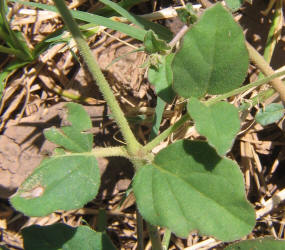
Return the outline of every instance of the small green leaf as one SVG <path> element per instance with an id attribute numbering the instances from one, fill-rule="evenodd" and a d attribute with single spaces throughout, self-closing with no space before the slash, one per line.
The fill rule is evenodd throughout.
<path id="1" fill-rule="evenodd" d="M 260 110 L 257 114 L 256 117 L 256 121 L 262 125 L 263 126 L 276 122 L 281 119 L 284 114 L 284 106 L 281 104 L 276 103 L 272 103 L 272 104 L 267 105 L 264 110 Z"/>
<path id="2" fill-rule="evenodd" d="M 170 49 L 170 46 L 163 40 L 159 39 L 155 33 L 151 30 L 148 30 L 145 35 L 144 40 L 145 51 L 150 54 L 163 52 Z"/>
<path id="3" fill-rule="evenodd" d="M 150 141 L 156 137 L 158 135 L 162 119 L 164 110 L 166 105 L 166 103 L 159 97 L 157 97 L 157 104 L 155 110 L 153 125 L 152 124 L 151 132 L 149 137 L 149 141 Z"/>
<path id="4" fill-rule="evenodd" d="M 45 130 L 44 133 L 45 137 L 50 141 L 63 147 L 67 150 L 71 152 L 76 152 L 78 153 L 91 151 L 92 149 L 93 138 L 92 134 L 88 134 L 78 131 L 71 126 L 69 127 L 62 127 L 61 130 L 54 128 L 50 128 Z"/>
<path id="5" fill-rule="evenodd" d="M 66 154 L 52 157 L 43 161 L 38 168 L 36 168 L 32 175 L 28 177 L 20 187 L 15 195 L 11 199 L 12 205 L 18 210 L 29 216 L 44 216 L 59 209 L 66 210 L 76 209 L 82 207 L 96 196 L 100 183 L 100 175 L 97 161 L 94 157 L 87 154 Z"/>
<path id="6" fill-rule="evenodd" d="M 241 6 L 243 4 L 244 0 L 225 0 L 227 6 L 233 11 L 234 11 L 238 10 Z"/>
<path id="7" fill-rule="evenodd" d="M 114 250 L 116 249 L 106 233 L 102 233 L 94 231 L 87 226 L 81 226 L 74 228 L 64 224 L 56 224 L 52 225 L 46 226 L 33 225 L 29 227 L 24 228 L 22 232 L 24 240 L 24 246 L 25 250 L 57 250 L 61 249 L 66 250 L 77 250 L 81 249 L 88 250 Z"/>
<path id="8" fill-rule="evenodd" d="M 65 105 L 68 110 L 68 118 L 67 116 L 68 121 L 70 121 L 72 125 L 72 127 L 80 131 L 84 131 L 92 128 L 92 123 L 90 118 L 88 114 L 84 108 L 80 105 L 75 103 L 69 103 Z"/>
<path id="9" fill-rule="evenodd" d="M 174 90 L 180 95 L 187 98 L 193 96 L 198 98 L 203 96 L 207 93 L 212 94 L 221 94 L 232 90 L 240 86 L 246 75 L 249 63 L 248 54 L 245 44 L 243 32 L 241 28 L 233 19 L 232 15 L 227 11 L 219 3 L 206 10 L 200 20 L 185 34 L 181 48 L 174 58 L 172 66 L 174 79 L 173 84 Z"/>
<path id="10" fill-rule="evenodd" d="M 139 210 L 144 218 L 151 224 L 169 228 L 173 232 L 177 235 L 183 237 L 187 237 L 191 230 L 197 229 L 203 235 L 210 235 L 224 241 L 232 241 L 240 238 L 250 233 L 255 224 L 255 211 L 246 199 L 245 193 L 243 176 L 237 164 L 229 159 L 222 158 L 205 142 L 181 140 L 169 146 L 158 153 L 152 164 L 141 167 L 136 174 L 133 184 L 133 188 Z"/>
<path id="11" fill-rule="evenodd" d="M 264 238 L 260 238 L 252 240 L 246 240 L 238 242 L 239 243 L 232 244 L 226 247 L 225 250 L 284 250 L 285 248 L 285 240 L 276 240 L 273 238 L 268 237 Z"/>
<path id="12" fill-rule="evenodd" d="M 44 133 L 45 137 L 50 141 L 59 145 L 63 147 L 67 150 L 73 152 L 81 153 L 82 152 L 87 152 L 92 150 L 93 136 L 89 133 L 85 133 L 81 132 L 92 128 L 92 123 L 88 114 L 82 106 L 78 104 L 74 103 L 68 103 L 66 106 L 68 110 L 67 120 L 71 122 L 71 126 L 63 127 L 60 130 L 55 128 L 50 128 L 45 130 Z"/>
<path id="13" fill-rule="evenodd" d="M 186 6 L 186 8 L 177 9 L 176 11 L 178 15 L 178 16 L 182 22 L 188 25 L 195 23 L 198 19 L 197 14 L 192 5 L 193 4 L 187 3 Z"/>
<path id="14" fill-rule="evenodd" d="M 194 97 L 190 99 L 188 106 L 188 112 L 193 119 L 194 119 L 196 128 L 199 133 L 207 138 L 209 143 L 215 148 L 220 155 L 225 155 L 231 147 L 236 136 L 239 131 L 240 127 L 240 123 L 238 111 L 234 106 L 226 102 L 220 102 L 212 105 L 208 107 L 202 103 Z"/>
<path id="15" fill-rule="evenodd" d="M 173 76 L 171 66 L 172 61 L 174 57 L 174 54 L 170 54 L 161 58 L 161 62 L 156 66 L 152 65 L 148 70 L 148 78 L 149 82 L 155 86 L 155 88 L 157 95 L 167 103 L 171 103 L 175 97 L 175 93 L 172 88 L 173 78 Z"/>

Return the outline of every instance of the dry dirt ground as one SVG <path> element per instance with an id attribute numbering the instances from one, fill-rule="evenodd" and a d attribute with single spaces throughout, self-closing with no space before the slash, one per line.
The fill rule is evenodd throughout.
<path id="1" fill-rule="evenodd" d="M 44 138 L 43 129 L 53 126 L 59 126 L 64 123 L 64 104 L 72 100 L 66 96 L 78 96 L 93 120 L 94 146 L 120 145 L 122 140 L 115 123 L 108 115 L 109 110 L 85 68 L 74 58 L 66 44 L 57 44 L 41 55 L 36 64 L 29 65 L 10 76 L 1 104 L 0 167 L 0 231 L 2 243 L 7 244 L 10 249 L 22 249 L 21 228 L 34 224 L 49 225 L 59 221 L 74 226 L 81 225 L 83 218 L 92 228 L 96 228 L 96 220 L 99 209 L 106 209 L 108 217 L 108 233 L 119 249 L 136 249 L 135 220 L 135 208 L 133 199 L 127 199 L 121 208 L 116 209 L 130 183 L 134 173 L 130 163 L 122 158 L 98 159 L 102 176 L 102 187 L 97 197 L 82 209 L 66 212 L 60 211 L 43 218 L 28 218 L 14 210 L 9 204 L 8 198 L 41 161 L 45 157 L 51 154 L 55 146 Z M 285 156 L 284 121 L 264 127 L 254 123 L 253 115 L 260 106 L 255 106 L 243 124 L 243 129 L 237 139 L 230 156 L 238 161 L 245 175 L 246 189 L 248 197 L 257 210 L 261 208 L 263 203 L 285 187 Z M 138 42 L 115 31 L 105 29 L 89 40 L 90 46 L 123 108 L 129 116 L 141 114 L 151 115 L 156 102 L 155 92 L 147 81 L 145 69 L 140 66 L 147 60 L 147 55 L 142 52 L 132 53 L 106 68 L 114 59 L 127 53 L 140 46 Z M 266 16 L 260 12 L 268 7 L 268 1 L 254 0 L 252 4 L 245 3 L 242 9 L 235 14 L 235 18 L 243 27 L 247 40 L 262 53 L 272 18 L 272 11 Z M 15 16 L 12 24 L 13 28 L 22 30 L 30 46 L 33 46 L 45 36 L 61 26 L 61 20 L 38 14 L 36 24 L 34 15 L 17 14 L 19 10 L 28 8 L 14 4 Z M 277 208 L 259 221 L 249 238 L 268 235 L 284 239 L 284 207 L 281 203 Z M 181 5 L 181 1 L 150 1 L 137 7 L 134 11 L 141 14 L 168 7 Z M 186 240 L 172 236 L 170 249 L 184 249 L 208 238 L 193 233 Z M 284 28 L 272 58 L 271 64 L 275 70 L 285 65 Z M 142 124 L 134 124 L 133 129 L 141 142 L 146 143 L 150 129 L 150 124 L 146 122 Z M 177 18 L 161 21 L 175 33 L 179 31 L 182 24 Z M 74 8 L 95 9 L 99 5 L 86 1 L 73 1 Z M 170 124 L 179 118 L 175 108 L 179 104 L 174 103 L 166 108 L 172 117 Z M 182 129 L 173 138 L 185 138 L 198 136 L 196 134 Z M 255 81 L 258 71 L 252 64 L 247 81 Z M 235 98 L 248 98 L 257 94 L 259 89 L 252 92 Z M 223 245 L 207 245 L 205 249 L 213 247 L 222 249 Z M 163 124 L 164 128 L 170 123 L 166 115 Z M 2 55 L 3 66 L 10 60 Z M 149 240 L 146 232 L 145 237 L 147 247 L 149 248 Z M 42 1 L 49 4 L 53 1 Z"/>

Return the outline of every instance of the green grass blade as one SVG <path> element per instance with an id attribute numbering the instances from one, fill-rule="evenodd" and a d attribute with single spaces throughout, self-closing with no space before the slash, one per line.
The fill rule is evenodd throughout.
<path id="1" fill-rule="evenodd" d="M 1 35 L 5 34 L 4 40 L 8 45 L 14 49 L 18 50 L 22 53 L 18 54 L 18 53 L 15 55 L 25 61 L 26 60 L 33 60 L 33 58 L 31 52 L 26 43 L 21 33 L 21 32 L 14 31 L 11 29 L 7 19 L 6 18 L 6 10 L 5 12 L 6 7 L 6 3 L 4 0 L 0 0 L 0 11 L 2 27 L 1 28 Z"/>
<path id="2" fill-rule="evenodd" d="M 146 0 L 123 0 L 117 3 L 117 5 L 118 5 L 124 9 L 128 10 L 134 6 L 140 3 L 148 1 Z M 94 15 L 95 14 L 106 17 L 110 17 L 116 15 L 116 11 L 115 11 L 111 8 L 108 6 L 106 6 L 102 8 L 94 11 Z"/>
<path id="3" fill-rule="evenodd" d="M 6 85 L 6 81 L 8 76 L 14 71 L 28 64 L 28 62 L 24 62 L 17 60 L 15 60 L 11 62 L 1 71 L 0 76 L 0 100 L 1 100 L 4 89 Z"/>
<path id="4" fill-rule="evenodd" d="M 91 23 L 104 26 L 111 29 L 119 31 L 125 34 L 138 40 L 143 41 L 146 33 L 146 31 L 142 29 L 135 28 L 126 24 L 117 22 L 101 16 L 80 11 L 72 11 L 71 9 L 72 16 L 76 19 L 90 23 Z M 38 8 L 58 13 L 58 12 L 55 6 L 52 6 L 44 4 L 30 2 L 26 2 L 17 0 L 10 0 L 10 2 L 16 2 L 24 5 Z"/>
<path id="5" fill-rule="evenodd" d="M 131 13 L 126 10 L 119 5 L 109 0 L 99 0 L 103 3 L 113 9 L 119 14 L 124 17 L 132 23 L 146 30 L 152 29 L 159 37 L 160 38 L 169 41 L 172 39 L 172 34 L 168 29 L 163 26 L 159 24 L 153 23 L 145 19 Z"/>

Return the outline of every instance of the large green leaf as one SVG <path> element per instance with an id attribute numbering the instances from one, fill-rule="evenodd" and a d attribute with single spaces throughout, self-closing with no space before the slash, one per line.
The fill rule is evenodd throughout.
<path id="1" fill-rule="evenodd" d="M 206 11 L 198 22 L 185 34 L 181 48 L 177 53 L 172 63 L 174 78 L 173 86 L 176 92 L 180 95 L 187 98 L 192 96 L 201 97 L 207 93 L 212 94 L 221 94 L 239 87 L 243 81 L 247 72 L 249 62 L 248 57 L 248 53 L 245 46 L 243 33 L 241 28 L 233 19 L 230 13 L 225 10 L 220 3 L 218 3 Z"/>
<path id="2" fill-rule="evenodd" d="M 95 232 L 90 228 L 86 226 L 81 226 L 74 228 L 64 224 L 53 224 L 55 225 L 45 226 L 34 225 L 23 229 L 22 233 L 24 240 L 24 246 L 25 250 L 56 250 L 60 249 L 67 250 L 77 250 L 81 249 L 88 250 L 112 250 L 116 249 L 109 238 L 106 233 Z"/>
<path id="3" fill-rule="evenodd" d="M 187 237 L 191 230 L 197 229 L 201 234 L 210 235 L 224 241 L 230 241 L 238 239 L 250 233 L 255 224 L 255 215 L 254 210 L 246 199 L 245 194 L 243 176 L 237 164 L 229 159 L 222 158 L 205 142 L 181 140 L 171 145 L 159 152 L 155 158 L 153 163 L 142 167 L 138 171 L 134 179 L 133 187 L 137 203 L 139 210 L 145 219 L 152 224 L 167 227 L 178 236 Z"/>
<path id="4" fill-rule="evenodd" d="M 285 248 L 285 240 L 276 240 L 273 238 L 268 238 L 270 237 L 266 238 L 260 238 L 252 240 L 247 240 L 241 241 L 237 243 L 230 245 L 225 248 L 225 250 L 284 250 Z"/>
<path id="5" fill-rule="evenodd" d="M 12 205 L 18 210 L 29 216 L 44 216 L 58 209 L 69 210 L 83 207 L 88 202 L 92 200 L 97 194 L 100 183 L 100 175 L 97 161 L 94 157 L 87 153 L 78 154 L 67 154 L 55 156 L 44 160 L 31 176 L 26 179 L 17 192 L 11 199 Z"/>
<path id="6" fill-rule="evenodd" d="M 167 103 L 171 103 L 175 97 L 175 93 L 172 88 L 173 76 L 171 66 L 172 61 L 174 57 L 174 54 L 170 54 L 161 58 L 161 62 L 156 66 L 152 65 L 148 70 L 148 78 L 149 82 L 155 86 L 155 88 L 157 95 Z"/>
<path id="7" fill-rule="evenodd" d="M 238 111 L 233 105 L 226 102 L 220 102 L 210 106 L 206 106 L 194 97 L 190 99 L 188 106 L 188 112 L 195 122 L 196 129 L 201 135 L 206 136 L 209 142 L 217 151 L 221 155 L 225 155 L 231 147 L 233 143 L 234 139 L 239 131 L 240 127 L 240 123 Z"/>

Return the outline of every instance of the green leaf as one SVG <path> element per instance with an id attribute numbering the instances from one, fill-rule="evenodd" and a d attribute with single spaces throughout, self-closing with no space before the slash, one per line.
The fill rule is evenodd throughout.
<path id="1" fill-rule="evenodd" d="M 165 51 L 170 49 L 170 46 L 163 40 L 159 39 L 155 33 L 151 30 L 150 30 L 148 31 L 147 31 L 145 36 L 144 39 L 145 51 L 150 54 L 156 53 L 165 52 Z"/>
<path id="2" fill-rule="evenodd" d="M 69 103 L 64 106 L 67 108 L 68 112 L 67 120 L 71 122 L 73 128 L 78 130 L 80 131 L 84 131 L 92 128 L 92 123 L 88 113 L 87 112 L 81 105 L 74 103 Z"/>
<path id="3" fill-rule="evenodd" d="M 111 17 L 115 15 L 116 15 L 116 13 L 113 9 L 108 6 L 106 6 L 104 7 L 94 11 L 95 14 L 106 17 Z M 131 9 L 134 6 L 146 0 L 122 0 L 116 4 L 120 5 L 119 6 L 127 10 Z"/>
<path id="4" fill-rule="evenodd" d="M 166 105 L 166 103 L 159 97 L 157 97 L 157 104 L 155 110 L 153 125 L 152 124 L 151 132 L 149 137 L 149 141 L 150 141 L 155 138 L 158 134 L 159 133 L 160 125 L 162 120 L 164 109 Z"/>
<path id="5" fill-rule="evenodd" d="M 45 137 L 50 141 L 63 147 L 67 150 L 71 152 L 81 153 L 84 152 L 88 152 L 92 150 L 93 137 L 92 134 L 86 134 L 75 129 L 71 126 L 72 127 L 62 127 L 61 130 L 54 128 L 50 128 L 45 130 L 44 133 Z"/>
<path id="6" fill-rule="evenodd" d="M 225 10 L 220 3 L 218 3 L 204 12 L 200 20 L 185 34 L 181 48 L 177 53 L 172 64 L 174 80 L 173 83 L 174 90 L 180 95 L 187 98 L 193 96 L 198 98 L 203 96 L 207 93 L 212 94 L 220 94 L 228 92 L 240 86 L 246 75 L 249 62 L 247 49 L 246 48 L 243 33 L 241 28 L 233 19 L 230 13 Z"/>
<path id="7" fill-rule="evenodd" d="M 225 155 L 231 147 L 236 136 L 239 131 L 240 127 L 240 123 L 238 111 L 233 105 L 226 102 L 221 102 L 208 106 L 205 105 L 195 98 L 191 98 L 188 105 L 188 112 L 193 119 L 194 119 L 196 128 L 199 133 L 207 138 L 209 143 L 215 148 L 220 155 Z"/>
<path id="8" fill-rule="evenodd" d="M 45 226 L 33 225 L 29 227 L 24 228 L 22 232 L 24 240 L 24 246 L 25 250 L 56 250 L 60 249 L 67 250 L 77 250 L 81 249 L 88 250 L 114 250 L 116 249 L 106 233 L 95 232 L 87 226 L 81 226 L 74 228 L 64 224 L 55 224 L 53 225 Z"/>
<path id="9" fill-rule="evenodd" d="M 63 147 L 67 150 L 73 152 L 81 153 L 82 152 L 88 152 L 92 150 L 93 139 L 93 135 L 89 133 L 85 133 L 81 132 L 92 128 L 92 123 L 90 118 L 88 114 L 82 106 L 78 104 L 74 103 L 69 103 L 64 106 L 68 109 L 67 121 L 71 122 L 71 126 L 66 127 L 62 127 L 60 130 L 55 128 L 50 128 L 45 130 L 44 133 L 45 137 L 50 141 L 59 145 Z"/>
<path id="10" fill-rule="evenodd" d="M 230 245 L 225 248 L 225 250 L 274 250 L 284 250 L 285 248 L 285 240 L 276 240 L 273 238 L 267 237 L 265 238 L 260 238 L 252 240 L 247 240 L 241 241 L 237 243 Z"/>
<path id="11" fill-rule="evenodd" d="M 176 11 L 178 15 L 178 16 L 182 22 L 188 25 L 195 23 L 198 20 L 197 13 L 194 9 L 192 5 L 193 4 L 187 3 L 186 6 L 186 8 L 177 9 Z"/>
<path id="12" fill-rule="evenodd" d="M 100 183 L 100 175 L 97 161 L 94 157 L 87 153 L 83 154 L 68 154 L 55 156 L 44 160 L 37 169 L 36 168 L 32 175 L 25 180 L 11 200 L 12 205 L 18 210 L 29 216 L 44 216 L 59 209 L 68 210 L 80 208 L 93 199 L 97 194 Z"/>
<path id="13" fill-rule="evenodd" d="M 264 110 L 260 110 L 255 117 L 257 122 L 261 124 L 263 126 L 276 122 L 281 119 L 284 114 L 284 106 L 281 104 L 276 103 L 272 103 L 272 104 L 267 105 Z"/>
<path id="14" fill-rule="evenodd" d="M 241 6 L 243 4 L 244 0 L 225 0 L 227 6 L 233 11 L 234 11 L 238 10 Z"/>
<path id="15" fill-rule="evenodd" d="M 170 54 L 161 58 L 161 62 L 156 66 L 155 65 L 151 65 L 148 70 L 148 78 L 149 82 L 155 86 L 155 89 L 158 96 L 166 102 L 171 104 L 176 94 L 175 93 L 172 88 L 173 78 L 173 76 L 171 66 L 172 61 L 174 57 L 174 54 Z"/>
<path id="16" fill-rule="evenodd" d="M 144 218 L 151 224 L 157 225 L 168 228 L 177 235 L 183 237 L 187 237 L 190 231 L 197 229 L 203 235 L 211 235 L 223 241 L 232 241 L 240 238 L 250 233 L 255 224 L 255 211 L 246 199 L 245 193 L 243 176 L 237 164 L 229 159 L 222 158 L 205 142 L 181 140 L 171 145 L 159 152 L 155 158 L 153 163 L 142 167 L 138 171 L 134 179 L 133 188 L 139 210 Z"/>

